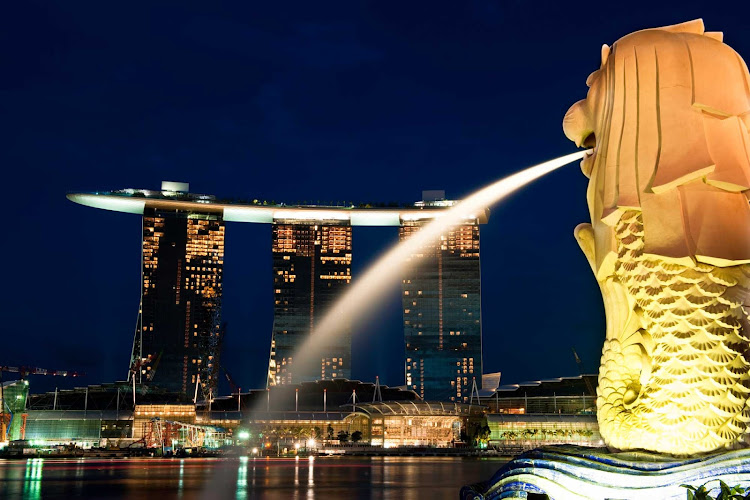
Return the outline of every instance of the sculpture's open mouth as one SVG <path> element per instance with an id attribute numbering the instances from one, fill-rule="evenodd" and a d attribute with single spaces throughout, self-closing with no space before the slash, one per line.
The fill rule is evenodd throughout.
<path id="1" fill-rule="evenodd" d="M 586 155 L 580 164 L 582 171 L 587 178 L 590 178 L 593 169 L 596 144 L 596 138 L 595 133 L 592 132 L 582 141 L 581 146 L 587 148 Z"/>
<path id="2" fill-rule="evenodd" d="M 563 128 L 565 135 L 579 147 L 587 148 L 586 154 L 581 164 L 581 168 L 585 176 L 590 178 L 594 164 L 594 157 L 597 144 L 597 138 L 593 128 L 593 121 L 590 117 L 589 107 L 586 99 L 576 103 L 567 111 L 563 121 Z"/>

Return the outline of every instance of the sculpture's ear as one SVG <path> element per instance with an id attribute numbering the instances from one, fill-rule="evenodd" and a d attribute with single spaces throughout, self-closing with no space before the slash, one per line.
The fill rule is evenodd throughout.
<path id="1" fill-rule="evenodd" d="M 666 31 L 674 33 L 691 33 L 701 35 L 705 34 L 705 28 L 703 20 L 699 18 L 697 19 L 678 24 L 657 28 L 655 28 L 662 31 Z"/>
<path id="2" fill-rule="evenodd" d="M 609 56 L 611 52 L 611 48 L 607 44 L 603 44 L 601 50 L 601 67 L 604 67 L 608 60 Z"/>
<path id="3" fill-rule="evenodd" d="M 704 35 L 705 36 L 709 38 L 713 39 L 719 42 L 723 42 L 723 32 L 705 32 Z"/>

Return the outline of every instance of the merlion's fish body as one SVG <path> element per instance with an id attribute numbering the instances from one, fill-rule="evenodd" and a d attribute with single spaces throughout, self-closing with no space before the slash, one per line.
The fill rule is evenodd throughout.
<path id="1" fill-rule="evenodd" d="M 605 340 L 599 377 L 597 408 L 601 435 L 607 436 L 609 445 L 619 449 L 661 449 L 680 454 L 694 454 L 732 446 L 741 441 L 750 420 L 748 401 L 750 394 L 750 364 L 745 357 L 748 346 L 748 314 L 744 306 L 750 291 L 750 265 L 741 265 L 724 268 L 699 263 L 687 266 L 644 255 L 642 215 L 636 211 L 627 211 L 616 225 L 617 257 L 610 287 L 622 287 L 641 327 L 627 335 L 616 335 Z"/>
<path id="2" fill-rule="evenodd" d="M 750 76 L 742 58 L 722 42 L 721 34 L 704 32 L 702 20 L 635 33 L 602 50 L 602 67 L 588 78 L 589 96 L 572 107 L 563 122 L 567 137 L 592 150 L 581 166 L 590 180 L 587 197 L 592 223 L 576 227 L 576 236 L 590 263 L 602 291 L 607 319 L 607 331 L 600 369 L 597 404 L 600 432 L 608 446 L 621 450 L 642 449 L 678 455 L 689 455 L 743 445 L 748 437 L 750 382 L 750 205 Z"/>

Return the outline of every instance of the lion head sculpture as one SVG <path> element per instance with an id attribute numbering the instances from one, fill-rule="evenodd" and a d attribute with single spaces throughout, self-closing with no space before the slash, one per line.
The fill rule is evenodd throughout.
<path id="1" fill-rule="evenodd" d="M 625 209 L 637 209 L 643 212 L 646 252 L 680 262 L 693 259 L 721 266 L 750 262 L 750 211 L 745 194 L 750 187 L 750 80 L 746 64 L 734 50 L 722 42 L 722 33 L 705 32 L 702 19 L 677 25 L 640 31 L 623 37 L 610 47 L 602 46 L 600 68 L 589 76 L 587 98 L 573 105 L 565 116 L 563 126 L 566 136 L 580 146 L 591 147 L 593 152 L 582 162 L 582 169 L 590 179 L 587 197 L 596 238 L 595 269 L 599 278 L 610 271 L 615 246 L 611 228 Z"/>

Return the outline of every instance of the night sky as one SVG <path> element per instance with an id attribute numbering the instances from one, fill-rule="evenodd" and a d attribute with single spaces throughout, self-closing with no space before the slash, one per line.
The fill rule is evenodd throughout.
<path id="1" fill-rule="evenodd" d="M 128 188 L 159 188 L 161 180 L 189 181 L 192 192 L 281 201 L 411 202 L 420 199 L 422 189 L 445 189 L 449 198 L 460 198 L 500 177 L 576 149 L 562 134 L 561 119 L 570 105 L 585 96 L 587 75 L 598 68 L 600 47 L 632 31 L 704 17 L 708 31 L 725 31 L 725 41 L 749 59 L 748 13 L 714 2 L 573 2 L 553 1 L 411 2 L 85 2 L 24 0 L 5 4 L 0 15 L 0 121 L 4 208 L 1 363 L 85 371 L 88 377 L 73 381 L 35 377 L 32 391 L 122 379 L 126 376 L 139 299 L 140 217 L 77 206 L 64 198 L 67 192 Z M 579 374 L 570 349 L 575 345 L 589 373 L 597 370 L 604 329 L 603 307 L 596 282 L 571 233 L 577 224 L 588 220 L 585 198 L 586 180 L 575 163 L 547 176 L 493 209 L 489 223 L 481 228 L 484 372 L 503 371 L 502 383 Z M 227 223 L 223 320 L 229 322 L 222 362 L 244 389 L 264 385 L 272 323 L 271 226 Z M 354 338 L 353 378 L 403 384 L 403 333 L 398 283 L 394 283 L 392 298 Z M 397 228 L 354 228 L 354 276 L 397 239 Z"/>

